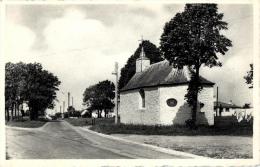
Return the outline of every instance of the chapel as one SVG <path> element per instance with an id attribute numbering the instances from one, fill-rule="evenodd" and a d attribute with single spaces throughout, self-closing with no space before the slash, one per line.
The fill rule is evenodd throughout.
<path id="1" fill-rule="evenodd" d="M 136 61 L 136 72 L 127 84 L 120 91 L 120 109 L 119 107 L 120 122 L 126 124 L 156 125 L 171 125 L 175 124 L 184 125 L 186 120 L 191 119 L 191 109 L 184 98 L 187 91 L 190 74 L 188 68 L 178 69 L 172 67 L 167 60 L 166 60 L 150 65 L 150 60 L 145 55 L 143 47 L 141 50 L 140 56 Z M 203 85 L 203 89 L 199 94 L 198 99 L 197 120 L 197 124 L 212 125 L 214 124 L 214 104 L 213 89 L 214 83 L 200 76 L 200 80 Z"/>

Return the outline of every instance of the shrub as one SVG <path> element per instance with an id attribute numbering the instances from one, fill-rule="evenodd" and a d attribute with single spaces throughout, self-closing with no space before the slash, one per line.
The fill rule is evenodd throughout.
<path id="1" fill-rule="evenodd" d="M 171 136 L 180 135 L 192 136 L 197 135 L 224 135 L 245 136 L 252 136 L 253 132 L 252 127 L 247 127 L 241 126 L 235 125 L 237 126 L 221 127 L 200 125 L 195 129 L 190 129 L 190 127 L 183 125 L 171 125 L 167 126 L 163 125 L 141 125 L 125 124 L 103 123 L 100 124 L 96 123 L 95 125 L 90 128 L 90 129 L 101 133 L 110 134 L 133 134 L 154 135 L 167 135 Z"/>
<path id="2" fill-rule="evenodd" d="M 197 129 L 198 128 L 194 121 L 191 119 L 189 119 L 185 121 L 186 127 L 188 127 L 190 129 Z"/>

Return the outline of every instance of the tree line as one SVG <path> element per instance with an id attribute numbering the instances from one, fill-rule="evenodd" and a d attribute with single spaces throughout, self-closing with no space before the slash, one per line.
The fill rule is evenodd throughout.
<path id="1" fill-rule="evenodd" d="M 115 87 L 114 83 L 108 80 L 104 80 L 104 81 L 99 82 L 96 84 L 92 85 L 85 89 L 84 93 L 83 94 L 83 105 L 85 105 L 86 106 L 90 116 L 91 116 L 93 111 L 97 111 L 97 114 L 98 118 L 101 118 L 101 114 L 103 110 L 105 113 L 105 117 L 107 117 L 108 113 L 111 112 L 115 105 L 113 101 L 113 100 L 115 97 Z"/>
<path id="2" fill-rule="evenodd" d="M 18 119 L 23 116 L 24 116 L 26 111 L 25 112 L 22 105 L 27 104 L 28 108 L 29 108 L 28 113 L 30 120 L 37 120 L 39 115 L 42 115 L 47 108 L 54 108 L 54 101 L 56 98 L 56 91 L 59 91 L 58 87 L 61 83 L 58 78 L 58 77 L 44 69 L 40 63 L 29 63 L 27 64 L 22 62 L 14 63 L 8 62 L 5 66 L 5 113 L 7 121 L 14 119 Z"/>

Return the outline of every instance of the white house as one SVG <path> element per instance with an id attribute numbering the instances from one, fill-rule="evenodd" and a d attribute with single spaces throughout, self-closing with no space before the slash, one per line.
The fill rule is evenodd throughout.
<path id="1" fill-rule="evenodd" d="M 239 106 L 232 103 L 232 101 L 231 101 L 227 103 L 219 101 L 217 103 L 215 100 L 214 104 L 215 116 L 233 116 L 236 112 L 236 110 L 243 108 Z"/>
<path id="2" fill-rule="evenodd" d="M 172 67 L 167 60 L 166 60 L 150 65 L 150 60 L 145 55 L 143 48 L 140 57 L 136 62 L 136 72 L 127 85 L 120 90 L 120 106 L 119 110 L 120 120 L 121 123 L 130 124 L 157 125 L 156 124 L 166 125 L 179 124 L 183 125 L 187 119 L 191 119 L 191 109 L 184 98 L 187 91 L 188 83 L 190 79 L 190 74 L 187 68 L 179 70 Z M 214 125 L 214 110 L 213 87 L 214 83 L 211 82 L 202 77 L 199 77 L 204 87 L 199 96 L 199 102 L 197 116 L 197 123 L 199 124 Z"/>
<path id="3" fill-rule="evenodd" d="M 245 119 L 245 120 L 249 121 L 253 116 L 253 108 L 244 108 L 235 104 L 231 101 L 227 103 L 218 101 L 219 102 L 214 102 L 214 104 L 215 116 L 222 117 L 226 117 L 235 116 L 238 122 L 239 122 Z"/>

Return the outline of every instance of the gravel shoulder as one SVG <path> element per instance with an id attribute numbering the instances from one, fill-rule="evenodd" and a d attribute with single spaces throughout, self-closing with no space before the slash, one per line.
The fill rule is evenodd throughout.
<path id="1" fill-rule="evenodd" d="M 132 141 L 148 144 L 171 149 L 185 152 L 207 157 L 219 159 L 235 159 L 239 158 L 244 159 L 251 159 L 253 156 L 253 137 L 229 136 L 172 136 L 150 135 L 138 135 L 118 134 L 114 134 L 111 136 L 115 136 Z"/>

